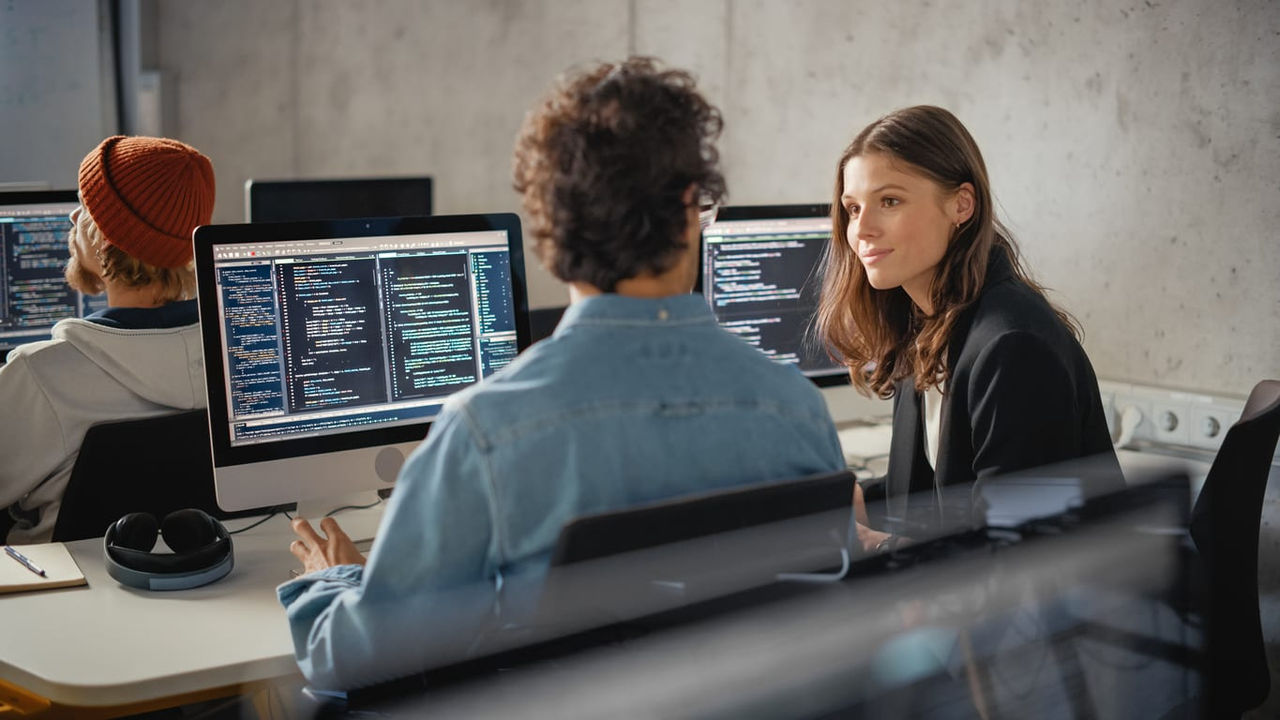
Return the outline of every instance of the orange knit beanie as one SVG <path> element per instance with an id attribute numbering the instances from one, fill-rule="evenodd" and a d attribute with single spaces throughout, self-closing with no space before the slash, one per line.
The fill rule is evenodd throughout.
<path id="1" fill-rule="evenodd" d="M 172 139 L 144 137 L 114 136 L 104 140 L 84 158 L 79 169 L 79 186 L 81 202 L 107 242 L 149 265 L 164 268 L 181 267 L 192 259 L 192 233 L 196 226 L 210 224 L 215 195 L 215 180 L 210 160 L 193 147 Z"/>

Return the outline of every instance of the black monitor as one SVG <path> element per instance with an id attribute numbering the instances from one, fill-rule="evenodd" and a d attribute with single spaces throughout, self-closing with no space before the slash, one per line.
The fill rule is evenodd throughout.
<path id="1" fill-rule="evenodd" d="M 766 206 L 728 206 L 720 209 L 714 222 L 703 231 L 700 287 L 721 325 L 778 362 L 794 364 L 818 386 L 848 384 L 848 369 L 830 359 L 823 343 L 811 332 L 821 285 L 821 264 L 825 249 L 832 236 L 829 204 Z"/>
<path id="2" fill-rule="evenodd" d="M 0 333 L 0 363 L 10 349 L 24 343 L 49 339 L 53 324 L 64 318 L 81 317 L 105 307 L 104 296 L 86 296 L 70 288 L 63 277 L 69 255 L 68 236 L 71 225 L 69 215 L 79 204 L 76 190 L 0 192 Z"/>
<path id="3" fill-rule="evenodd" d="M 432 214 L 432 177 L 405 177 L 342 179 L 274 180 L 247 180 L 245 187 L 246 221 L 251 222 L 290 222 L 294 221 L 403 216 L 428 216 Z"/>
<path id="4" fill-rule="evenodd" d="M 415 447 L 450 395 L 498 371 L 530 343 L 520 221 L 512 214 L 450 216 L 204 226 L 195 231 L 195 249 L 216 491 L 219 506 L 227 511 L 339 496 L 383 487 L 394 480 L 404 455 Z"/>

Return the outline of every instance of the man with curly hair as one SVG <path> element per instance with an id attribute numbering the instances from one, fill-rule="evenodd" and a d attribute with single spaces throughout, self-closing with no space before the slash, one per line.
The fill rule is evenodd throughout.
<path id="1" fill-rule="evenodd" d="M 719 327 L 703 296 L 691 293 L 697 274 L 700 208 L 718 203 L 726 191 L 714 144 L 722 125 L 719 113 L 700 96 L 690 75 L 643 57 L 603 64 L 566 76 L 527 118 L 516 142 L 513 183 L 522 196 L 533 244 L 544 265 L 570 288 L 571 304 L 552 337 L 534 345 L 495 376 L 454 396 L 403 470 L 367 563 L 331 518 L 320 522 L 323 536 L 304 521 L 296 521 L 293 549 L 308 573 L 280 587 L 301 669 L 314 686 L 350 688 L 387 680 L 467 653 L 496 618 L 509 625 L 536 596 L 560 528 L 575 517 L 698 492 L 832 471 L 845 467 L 834 427 L 819 393 L 794 367 L 779 365 Z"/>

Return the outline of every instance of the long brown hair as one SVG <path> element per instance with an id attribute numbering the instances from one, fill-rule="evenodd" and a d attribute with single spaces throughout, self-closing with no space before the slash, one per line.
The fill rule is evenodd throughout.
<path id="1" fill-rule="evenodd" d="M 823 287 L 815 326 L 835 359 L 849 366 L 852 382 L 863 392 L 887 399 L 893 396 L 895 382 L 912 376 L 919 391 L 945 382 L 949 375 L 946 354 L 950 336 L 963 311 L 978 298 L 985 283 L 989 260 L 994 252 L 1004 252 L 1016 278 L 1043 295 L 1044 290 L 1025 270 L 1010 231 L 996 218 L 986 166 L 974 140 L 957 118 L 947 110 L 933 106 L 915 106 L 892 112 L 865 127 L 842 153 L 837 165 L 832 209 L 833 235 L 823 261 Z M 845 239 L 850 218 L 842 202 L 844 169 L 850 159 L 870 153 L 883 153 L 937 183 L 945 193 L 956 192 L 966 181 L 974 187 L 974 213 L 954 231 L 929 289 L 934 313 L 926 317 L 901 287 L 878 291 L 869 284 L 864 267 Z M 1066 312 L 1050 304 L 1059 318 L 1078 339 L 1079 324 Z"/>

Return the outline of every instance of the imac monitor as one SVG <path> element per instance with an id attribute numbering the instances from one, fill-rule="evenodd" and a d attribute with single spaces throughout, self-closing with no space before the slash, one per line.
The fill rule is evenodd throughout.
<path id="1" fill-rule="evenodd" d="M 832 234 L 828 204 L 771 206 L 732 206 L 721 208 L 715 221 L 703 231 L 701 263 L 701 289 L 721 325 L 776 361 L 795 365 L 818 386 L 848 384 L 848 369 L 830 359 L 823 344 L 811 334 L 821 283 L 821 260 Z"/>
<path id="2" fill-rule="evenodd" d="M 519 219 L 513 214 L 473 215 L 206 226 L 197 229 L 194 237 L 216 493 L 219 506 L 229 511 L 343 496 L 389 486 L 404 458 L 420 441 L 450 395 L 498 371 L 529 343 L 528 315 Z"/>
<path id="3" fill-rule="evenodd" d="M 247 180 L 245 187 L 246 218 L 248 222 L 286 222 L 312 220 L 402 216 L 428 216 L 432 214 L 432 178 L 424 177 L 303 180 Z"/>
<path id="4" fill-rule="evenodd" d="M 49 339 L 53 324 L 64 318 L 85 316 L 105 307 L 105 297 L 83 295 L 69 287 L 64 278 L 64 271 L 69 257 L 68 234 L 72 226 L 68 215 L 78 206 L 78 194 L 73 189 L 67 191 L 0 192 L 0 363 L 11 348 L 25 343 Z"/>

